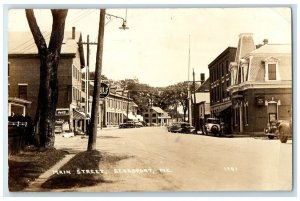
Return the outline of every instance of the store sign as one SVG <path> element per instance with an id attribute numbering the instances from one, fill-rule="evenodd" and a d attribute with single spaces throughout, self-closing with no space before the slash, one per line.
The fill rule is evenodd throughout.
<path id="1" fill-rule="evenodd" d="M 264 106 L 265 104 L 265 98 L 261 96 L 262 97 L 256 97 L 256 105 L 260 106 Z"/>
<path id="2" fill-rule="evenodd" d="M 101 83 L 100 94 L 100 98 L 104 98 L 108 96 L 109 94 L 109 86 L 107 84 L 103 83 Z"/>
<path id="3" fill-rule="evenodd" d="M 56 116 L 65 116 L 70 114 L 69 109 L 57 109 L 56 112 Z"/>

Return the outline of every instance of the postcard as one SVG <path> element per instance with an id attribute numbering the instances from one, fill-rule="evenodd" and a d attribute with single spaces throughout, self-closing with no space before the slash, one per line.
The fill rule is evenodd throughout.
<path id="1" fill-rule="evenodd" d="M 293 99 L 292 76 L 293 69 L 292 32 L 292 9 L 288 7 L 221 7 L 159 8 L 9 9 L 8 14 L 7 45 L 8 49 L 7 75 L 8 79 L 8 192 L 254 192 L 291 192 L 293 188 Z"/>

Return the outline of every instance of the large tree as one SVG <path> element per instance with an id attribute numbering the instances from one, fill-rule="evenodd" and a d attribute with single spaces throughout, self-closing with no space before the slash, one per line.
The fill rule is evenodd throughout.
<path id="1" fill-rule="evenodd" d="M 53 21 L 51 34 L 49 44 L 48 46 L 41 32 L 36 20 L 33 9 L 26 9 L 26 17 L 35 42 L 37 47 L 40 60 L 40 81 L 38 98 L 38 102 L 35 119 L 34 118 L 35 128 L 36 128 L 35 132 L 38 137 L 38 146 L 45 148 L 46 147 L 53 147 L 55 139 L 54 131 L 55 121 L 55 113 L 57 104 L 58 94 L 58 83 L 57 74 L 58 66 L 60 58 L 61 48 L 64 35 L 65 23 L 66 18 L 68 10 L 64 9 L 52 9 L 51 12 Z"/>

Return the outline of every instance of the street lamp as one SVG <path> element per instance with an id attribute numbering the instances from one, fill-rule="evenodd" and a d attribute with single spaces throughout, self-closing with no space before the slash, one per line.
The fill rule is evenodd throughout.
<path id="1" fill-rule="evenodd" d="M 121 29 L 125 30 L 130 28 L 127 26 L 127 8 L 126 11 L 125 19 L 121 17 L 114 15 L 106 13 L 106 18 L 110 21 L 105 24 L 108 24 L 112 19 L 113 18 L 117 18 L 123 20 L 123 22 L 120 28 L 119 26 L 119 29 Z"/>

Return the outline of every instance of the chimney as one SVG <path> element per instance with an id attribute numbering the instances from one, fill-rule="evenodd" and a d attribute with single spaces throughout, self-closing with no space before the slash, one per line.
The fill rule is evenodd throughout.
<path id="1" fill-rule="evenodd" d="M 253 34 L 251 33 L 243 33 L 239 35 L 238 49 L 237 47 L 237 49 L 235 62 L 239 63 L 239 60 L 247 54 L 256 49 L 256 46 L 254 45 Z"/>
<path id="2" fill-rule="evenodd" d="M 75 39 L 75 34 L 76 28 L 74 27 L 72 27 L 72 39 Z"/>
<path id="3" fill-rule="evenodd" d="M 268 44 L 268 39 L 264 39 L 263 41 L 264 45 Z"/>
<path id="4" fill-rule="evenodd" d="M 206 74 L 202 73 L 200 75 L 200 80 L 201 84 L 203 84 L 205 80 L 205 75 Z"/>

